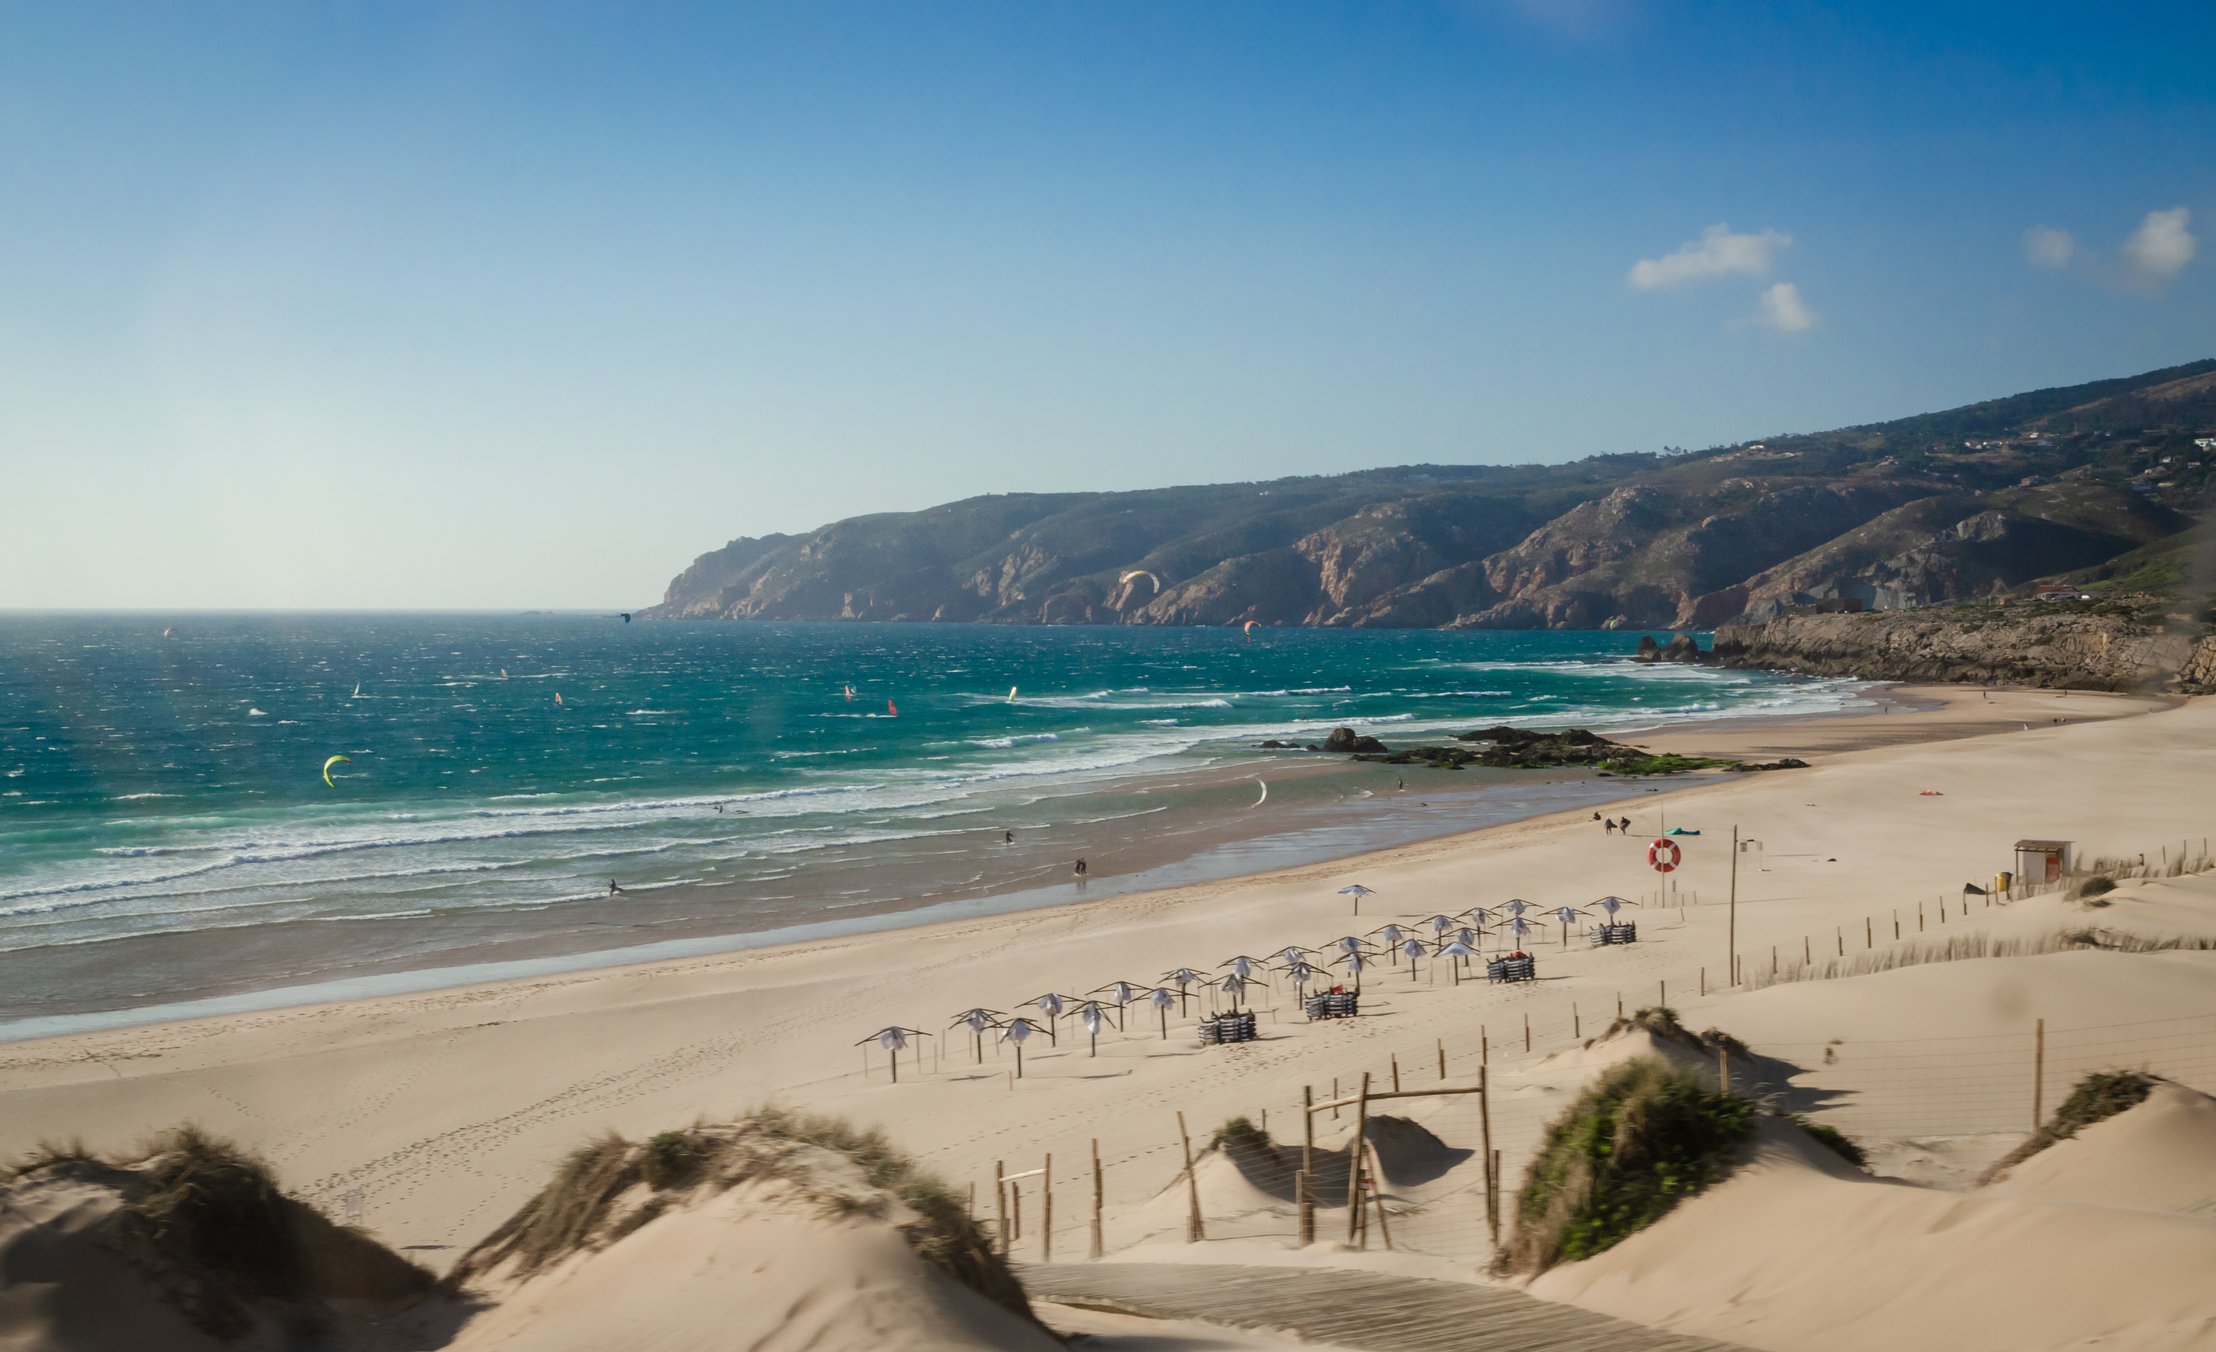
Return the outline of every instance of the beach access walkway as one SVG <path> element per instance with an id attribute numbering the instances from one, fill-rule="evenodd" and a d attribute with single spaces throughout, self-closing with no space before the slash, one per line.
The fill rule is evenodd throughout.
<path id="1" fill-rule="evenodd" d="M 1019 1276 L 1034 1299 L 1151 1317 L 1189 1320 L 1292 1334 L 1302 1340 L 1378 1352 L 1736 1352 L 1736 1345 L 1673 1334 L 1501 1288 L 1334 1268 L 1118 1263 L 1022 1265 Z"/>

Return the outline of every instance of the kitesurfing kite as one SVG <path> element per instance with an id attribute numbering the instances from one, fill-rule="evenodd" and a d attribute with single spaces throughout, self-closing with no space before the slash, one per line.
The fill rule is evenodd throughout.
<path id="1" fill-rule="evenodd" d="M 1121 575 L 1120 584 L 1129 584 L 1134 578 L 1143 576 L 1148 578 L 1152 584 L 1152 595 L 1158 595 L 1160 590 L 1160 580 L 1153 572 L 1145 570 L 1134 570 Z"/>
<path id="2" fill-rule="evenodd" d="M 1250 809 L 1263 805 L 1267 799 L 1267 786 L 1266 781 L 1261 780 L 1259 776 L 1255 776 L 1261 788 L 1260 795 L 1255 803 L 1250 805 Z"/>
<path id="3" fill-rule="evenodd" d="M 1250 620 L 1243 625 L 1242 632 L 1243 635 L 1250 635 L 1253 628 L 1257 626 L 1258 621 Z"/>
<path id="4" fill-rule="evenodd" d="M 332 779 L 330 772 L 333 765 L 343 762 L 350 763 L 350 757 L 339 753 L 328 758 L 323 767 L 322 773 L 327 785 L 335 787 L 335 783 Z"/>

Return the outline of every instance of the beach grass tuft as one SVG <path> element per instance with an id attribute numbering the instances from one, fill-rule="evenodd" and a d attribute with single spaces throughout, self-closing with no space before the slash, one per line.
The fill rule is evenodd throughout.
<path id="1" fill-rule="evenodd" d="M 1498 1265 L 1503 1272 L 1537 1274 L 1561 1262 L 1593 1257 L 1662 1217 L 1680 1200 L 1716 1180 L 1754 1128 L 1756 1105 L 1743 1097 L 1708 1087 L 1694 1071 L 1644 1056 L 1612 1066 L 1549 1125 L 1519 1196 L 1514 1229 Z"/>
<path id="2" fill-rule="evenodd" d="M 566 1157 L 545 1189 L 464 1256 L 447 1279 L 454 1288 L 510 1262 L 525 1277 L 577 1252 L 605 1247 L 642 1226 L 699 1188 L 723 1191 L 752 1180 L 783 1179 L 827 1217 L 883 1215 L 888 1197 L 916 1214 L 899 1230 L 918 1258 L 1011 1312 L 1033 1319 L 1025 1291 L 953 1186 L 893 1145 L 880 1128 L 858 1128 L 844 1118 L 766 1106 L 727 1124 L 698 1123 L 683 1132 L 662 1132 L 641 1145 L 611 1133 L 581 1146 Z M 869 1191 L 860 1193 L 809 1156 L 811 1148 L 841 1156 L 857 1166 Z"/>
<path id="3" fill-rule="evenodd" d="M 2144 1102 L 2155 1085 L 2165 1082 L 2164 1078 L 2144 1071 L 2121 1070 L 2091 1073 L 2081 1078 L 2047 1123 L 2038 1128 L 2026 1141 L 1987 1169 L 1976 1181 L 1979 1187 L 2002 1178 L 2013 1167 L 2086 1128 Z"/>

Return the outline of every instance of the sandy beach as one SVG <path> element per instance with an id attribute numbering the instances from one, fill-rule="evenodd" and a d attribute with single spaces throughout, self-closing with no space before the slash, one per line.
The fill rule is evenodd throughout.
<path id="1" fill-rule="evenodd" d="M 635 1137 L 772 1102 L 879 1123 L 935 1169 L 989 1197 L 993 1170 L 1058 1161 L 1057 1258 L 1083 1258 L 1084 1162 L 1095 1141 L 1105 1169 L 1110 1250 L 1160 1261 L 1335 1261 L 1468 1279 L 1476 1223 L 1466 1210 L 1432 1256 L 1289 1252 L 1267 1221 L 1182 1245 L 1182 1200 L 1160 1196 L 1178 1175 L 1178 1113 L 1198 1135 L 1233 1116 L 1270 1113 L 1277 1138 L 1297 1140 L 1300 1096 L 1371 1076 L 1469 1083 L 1485 1058 L 1496 1085 L 1496 1132 L 1512 1188 L 1541 1122 L 1581 1073 L 1577 1048 L 1617 1011 L 1667 1000 L 1690 1028 L 1720 1027 L 1822 1086 L 1827 1044 L 1887 1043 L 1905 1066 L 1913 1042 L 1990 1039 L 1997 1059 L 2041 1018 L 2056 1034 L 2216 1019 L 2216 953 L 2075 952 L 1925 965 L 1867 976 L 1728 989 L 1732 831 L 1760 846 L 1738 856 L 1736 945 L 1747 976 L 1953 938 L 2030 941 L 2088 923 L 2150 934 L 2216 934 L 2216 874 L 2128 882 L 2096 916 L 2057 892 L 1996 907 L 1961 890 L 2011 866 L 2018 837 L 2071 839 L 2081 859 L 2205 854 L 2216 765 L 2216 702 L 2044 692 L 1896 688 L 1879 715 L 1685 728 L 1631 740 L 1680 754 L 1805 758 L 1812 766 L 1658 793 L 1637 782 L 1604 811 L 1634 823 L 1617 836 L 1582 809 L 1334 862 L 1034 911 L 698 959 L 0 1045 L 0 1152 L 73 1136 L 107 1149 L 188 1119 L 264 1152 L 290 1187 L 435 1267 L 452 1260 L 543 1183 L 554 1160 L 595 1132 Z M 1509 988 L 1391 965 L 1364 974 L 1364 1018 L 1308 1024 L 1280 983 L 1256 994 L 1262 1038 L 1240 1048 L 1197 1047 L 1187 1013 L 1161 1027 L 1141 1005 L 1094 1044 L 1066 1018 L 1058 1042 L 1031 1041 L 1019 1081 L 1010 1052 L 988 1043 L 980 1065 L 952 1016 L 974 1005 L 1007 1012 L 1049 990 L 1079 997 L 1120 979 L 1147 986 L 1180 965 L 1215 973 L 1224 962 L 1523 897 L 1544 911 L 1610 894 L 1642 901 L 1637 945 L 1596 949 L 1545 920 L 1531 942 L 1543 980 Z M 1877 1081 L 1849 1084 L 1859 1062 L 1842 1055 L 1838 1095 L 1806 1104 L 1885 1127 L 1886 1140 L 1951 1136 L 1976 1162 L 1896 1150 L 1896 1172 L 1966 1170 L 2008 1148 L 1985 1098 L 1966 1094 L 1919 1112 Z M 1617 1287 L 1559 1282 L 1556 1295 L 1657 1323 L 1666 1318 Z M 855 1044 L 891 1024 L 931 1032 L 892 1083 L 883 1051 Z M 1683 836 L 1684 865 L 1665 882 L 1644 861 L 1664 814 Z M 1452 1145 L 1469 1117 L 1457 1100 L 1425 1100 L 1409 1111 Z M 1792 1345 L 1794 1314 L 1724 1334 L 1760 1347 Z M 1357 882 L 1374 890 L 1357 919 L 1339 889 Z M 2010 1072 L 1986 1076 L 2001 1099 L 2019 1092 Z M 1666 1316 L 1700 1332 L 1700 1313 Z"/>

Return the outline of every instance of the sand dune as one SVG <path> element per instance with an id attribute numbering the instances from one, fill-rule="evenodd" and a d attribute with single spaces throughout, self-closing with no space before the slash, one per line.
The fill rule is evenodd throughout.
<path id="1" fill-rule="evenodd" d="M 2207 1277 L 2216 1267 L 2216 1219 L 2083 1200 L 2114 1184 L 2127 1196 L 2148 1196 L 2179 1168 L 2205 1178 L 2211 1158 L 2199 1115 L 2216 1108 L 2204 1095 L 2190 1111 L 2167 1094 L 2046 1153 L 2058 1157 L 2041 1177 L 2055 1194 L 2079 1194 L 2066 1202 L 2022 1188 L 1966 1197 L 1862 1175 L 1786 1123 L 1766 1122 L 1752 1159 L 1725 1181 L 1604 1254 L 1548 1272 L 1532 1283 L 1531 1292 L 1641 1322 L 1770 1349 L 1950 1348 L 1970 1352 L 2026 1352 L 2084 1346 L 2161 1349 L 2216 1346 L 2216 1300 Z"/>

